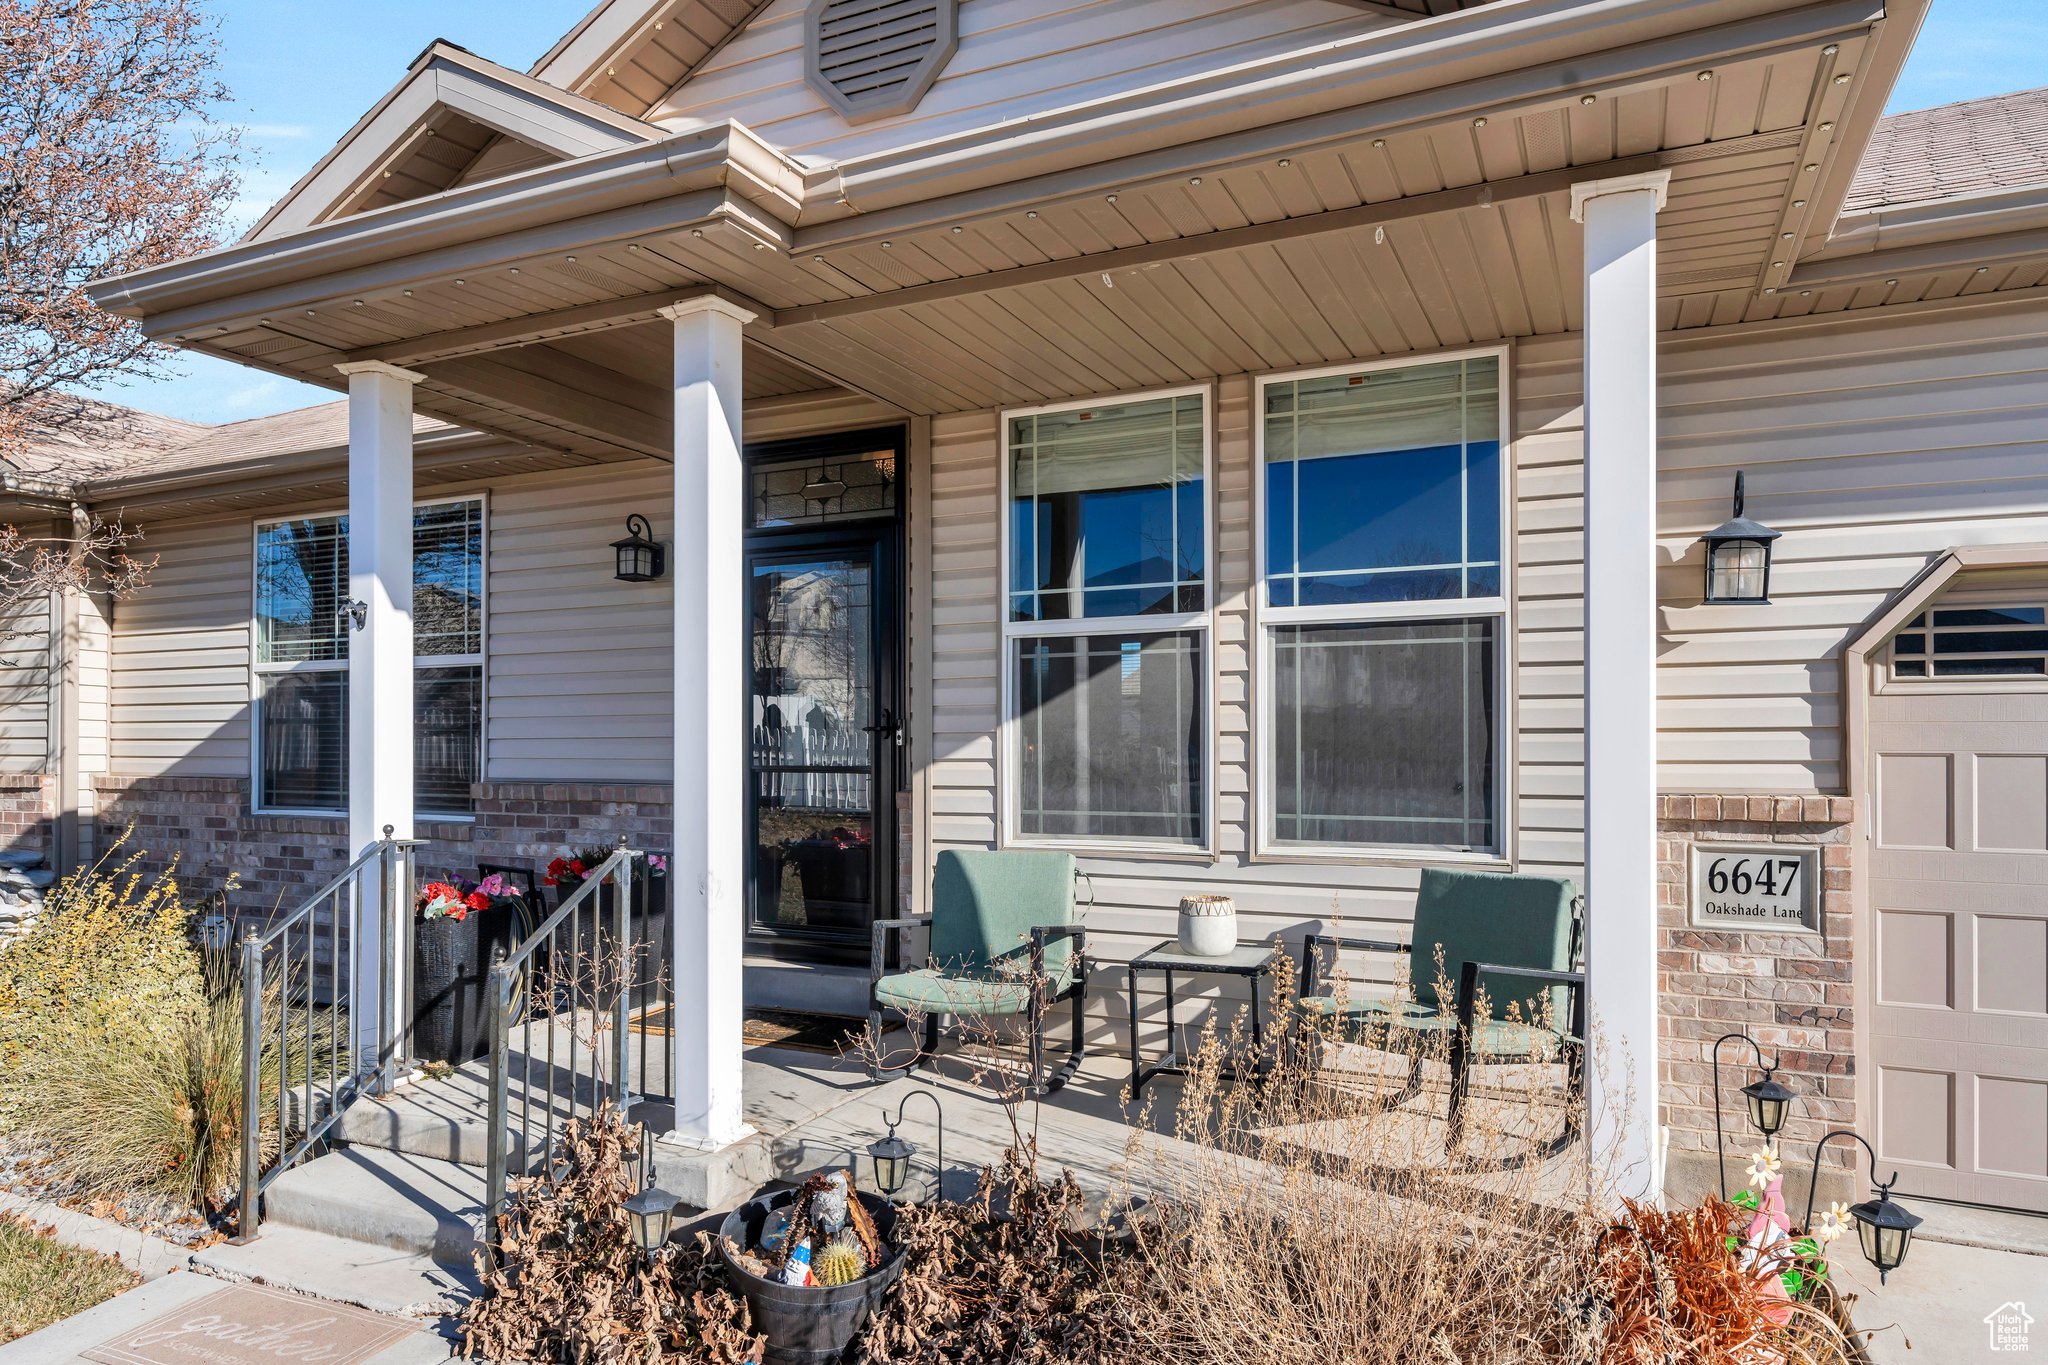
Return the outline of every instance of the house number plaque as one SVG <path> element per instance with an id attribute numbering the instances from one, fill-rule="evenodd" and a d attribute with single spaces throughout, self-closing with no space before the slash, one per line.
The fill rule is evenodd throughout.
<path id="1" fill-rule="evenodd" d="M 1820 848 L 1812 846 L 1773 844 L 1747 845 L 1701 843 L 1691 848 L 1691 922 L 1695 927 L 1776 932 L 1819 933 Z"/>

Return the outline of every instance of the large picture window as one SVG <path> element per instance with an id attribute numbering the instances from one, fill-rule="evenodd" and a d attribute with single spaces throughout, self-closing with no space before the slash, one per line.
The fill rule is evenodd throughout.
<path id="1" fill-rule="evenodd" d="M 1260 385 L 1262 711 L 1261 842 L 1273 850 L 1501 852 L 1503 643 L 1506 637 L 1505 491 L 1500 356 L 1491 353 L 1448 360 L 1333 370 L 1268 379 Z"/>
<path id="2" fill-rule="evenodd" d="M 1209 567 L 1207 390 L 1196 389 L 1006 414 L 1005 669 L 1008 837 L 1011 841 L 1199 848 L 1207 843 Z"/>
<path id="3" fill-rule="evenodd" d="M 348 599 L 347 517 L 332 516 L 259 523 L 256 529 L 254 694 L 256 807 L 265 811 L 344 813 L 347 805 L 349 627 L 342 608 Z M 413 567 L 415 807 L 422 814 L 462 815 L 471 811 L 471 785 L 481 777 L 484 574 L 483 503 L 472 499 L 422 505 L 415 510 Z"/>

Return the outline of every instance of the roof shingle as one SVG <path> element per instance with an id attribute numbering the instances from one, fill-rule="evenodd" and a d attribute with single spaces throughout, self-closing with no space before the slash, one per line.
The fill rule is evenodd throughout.
<path id="1" fill-rule="evenodd" d="M 1878 122 L 1868 150 L 1854 178 L 1843 209 L 1848 212 L 2048 182 L 2048 87 L 1892 115 Z"/>

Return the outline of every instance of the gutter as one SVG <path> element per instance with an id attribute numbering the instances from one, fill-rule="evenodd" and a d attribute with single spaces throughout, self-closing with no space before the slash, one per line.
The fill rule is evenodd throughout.
<path id="1" fill-rule="evenodd" d="M 1817 262 L 1874 252 L 2048 227 L 2048 183 L 1963 194 L 1940 199 L 1895 204 L 1844 214 L 1825 246 L 1804 259 Z"/>
<path id="2" fill-rule="evenodd" d="M 138 498 L 159 499 L 166 495 L 204 486 L 210 496 L 236 493 L 238 483 L 287 475 L 297 478 L 316 476 L 330 468 L 345 472 L 348 452 L 345 440 L 342 444 L 298 449 L 252 457 L 243 456 L 164 472 L 115 477 L 81 484 L 77 492 L 78 501 L 92 507 Z M 437 465 L 471 457 L 478 449 L 501 445 L 509 450 L 529 448 L 500 436 L 465 428 L 414 434 L 415 471 L 429 471 Z"/>

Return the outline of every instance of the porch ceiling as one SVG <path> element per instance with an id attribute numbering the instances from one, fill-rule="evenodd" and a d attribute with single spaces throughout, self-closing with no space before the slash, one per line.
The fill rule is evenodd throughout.
<path id="1" fill-rule="evenodd" d="M 1785 290 L 1801 244 L 1824 241 L 1845 176 L 1837 165 L 1875 118 L 1903 43 L 1884 43 L 1867 5 L 1831 1 L 1588 62 L 1527 98 L 1534 76 L 1443 89 L 1020 180 L 859 213 L 872 172 L 851 163 L 825 174 L 769 165 L 723 180 L 716 192 L 666 198 L 476 243 L 466 256 L 418 256 L 403 275 L 341 274 L 253 297 L 268 311 L 231 302 L 153 314 L 145 325 L 193 347 L 337 387 L 335 363 L 380 358 L 425 372 L 418 406 L 451 421 L 600 459 L 668 451 L 668 335 L 657 308 L 712 289 L 752 308 L 745 391 L 750 399 L 844 387 L 914 413 L 967 410 L 1578 329 L 1582 238 L 1567 209 L 1571 182 L 1664 167 L 1672 172 L 1670 203 L 1660 219 L 1660 322 L 1667 330 L 1864 304 L 1867 290 Z M 2022 264 L 1955 288 L 2025 287 L 2042 272 Z M 572 164 L 439 197 L 503 193 L 575 169 Z M 765 164 L 777 155 L 732 124 L 723 145 Z M 1883 286 L 1899 297 L 1946 287 L 1933 276 Z M 645 153 L 681 162 L 674 136 Z"/>

